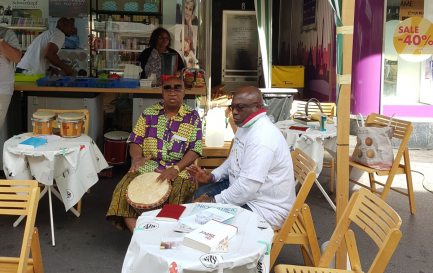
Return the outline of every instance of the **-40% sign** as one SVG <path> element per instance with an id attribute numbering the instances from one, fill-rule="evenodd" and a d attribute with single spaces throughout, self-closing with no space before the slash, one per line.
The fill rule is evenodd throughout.
<path id="1" fill-rule="evenodd" d="M 393 40 L 394 46 L 398 54 L 428 55 L 433 54 L 433 23 L 430 21 L 422 17 L 411 17 L 401 22 L 395 29 Z"/>
<path id="2" fill-rule="evenodd" d="M 419 44 L 426 46 L 426 45 L 433 46 L 433 37 L 432 39 L 431 35 L 423 35 L 415 34 L 411 35 L 409 34 L 404 38 L 403 42 L 408 45 L 413 45 L 411 44 L 417 45 L 421 45 Z"/>

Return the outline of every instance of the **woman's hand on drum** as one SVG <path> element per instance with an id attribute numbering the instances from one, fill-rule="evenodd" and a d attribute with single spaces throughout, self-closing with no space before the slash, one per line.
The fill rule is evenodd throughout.
<path id="1" fill-rule="evenodd" d="M 204 184 L 211 182 L 212 176 L 210 173 L 206 172 L 206 170 L 199 167 L 200 166 L 194 165 L 192 165 L 186 168 L 186 169 L 191 176 L 199 183 Z"/>
<path id="2" fill-rule="evenodd" d="M 161 182 L 166 180 L 171 183 L 171 181 L 172 183 L 175 179 L 179 174 L 179 173 L 175 168 L 171 167 L 168 168 L 163 170 L 156 169 L 155 171 L 159 173 L 160 173 L 160 176 L 156 180 Z"/>
<path id="3" fill-rule="evenodd" d="M 132 158 L 131 162 L 131 166 L 129 170 L 129 172 L 134 172 L 138 171 L 138 169 L 144 165 L 147 161 L 151 159 L 151 155 L 147 155 L 149 156 L 143 157 L 144 156 L 133 158 Z"/>

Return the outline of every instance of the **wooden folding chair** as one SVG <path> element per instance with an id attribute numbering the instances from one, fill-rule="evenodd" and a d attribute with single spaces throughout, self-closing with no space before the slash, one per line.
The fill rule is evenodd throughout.
<path id="1" fill-rule="evenodd" d="M 292 106 L 292 117 L 294 113 L 301 113 L 310 114 L 316 112 L 321 112 L 326 115 L 330 119 L 336 116 L 336 104 L 333 102 L 320 102 L 320 109 L 317 103 L 308 103 L 308 101 L 294 100 Z M 335 176 L 335 159 L 332 155 L 325 151 L 325 153 L 322 168 L 330 168 L 330 176 L 329 191 L 333 193 L 334 192 Z"/>
<path id="2" fill-rule="evenodd" d="M 37 109 L 37 111 L 41 111 L 46 112 L 48 111 L 53 112 L 57 115 L 63 113 L 67 112 L 82 113 L 85 115 L 85 118 L 83 127 L 84 131 L 83 133 L 87 135 L 89 134 L 89 129 L 90 113 L 88 109 L 84 108 L 85 109 Z M 81 214 L 82 204 L 81 198 L 80 200 L 77 204 L 76 209 L 79 215 Z M 59 126 L 55 120 L 54 128 L 59 128 Z"/>
<path id="3" fill-rule="evenodd" d="M 280 230 L 276 231 L 273 240 L 270 256 L 270 268 L 272 268 L 282 248 L 286 244 L 296 244 L 300 246 L 306 265 L 317 265 L 320 257 L 320 251 L 315 230 L 314 225 L 309 207 L 304 203 L 315 180 L 316 176 L 315 172 L 316 164 L 311 158 L 299 149 L 295 149 L 291 154 L 292 157 L 295 179 L 300 186 L 300 188 L 295 201 L 289 213 Z"/>
<path id="4" fill-rule="evenodd" d="M 0 215 L 22 215 L 26 216 L 26 223 L 24 229 L 24 233 L 21 245 L 20 257 L 0 257 L 0 272 L 16 272 L 20 273 L 25 272 L 44 273 L 39 240 L 38 230 L 34 227 L 40 192 L 37 181 L 33 180 L 0 180 Z M 29 257 L 31 252 L 32 258 Z"/>
<path id="5" fill-rule="evenodd" d="M 351 223 L 358 226 L 357 231 L 362 232 L 369 236 L 372 244 L 376 245 L 377 249 L 377 253 L 368 270 L 369 273 L 383 273 L 401 238 L 402 234 L 400 230 L 401 223 L 401 219 L 397 213 L 381 198 L 365 189 L 361 189 L 353 195 L 348 204 L 334 231 L 326 249 L 319 261 L 318 267 L 311 267 L 288 265 L 279 265 L 275 266 L 275 273 L 293 273 L 297 272 L 312 273 L 333 273 L 354 272 L 359 273 L 363 272 L 360 260 L 355 234 L 350 228 Z M 351 270 L 333 269 L 328 268 L 342 242 L 345 242 L 347 249 L 350 262 Z"/>
<path id="6" fill-rule="evenodd" d="M 411 172 L 409 152 L 407 145 L 413 130 L 412 122 L 401 120 L 373 113 L 366 118 L 366 126 L 390 126 L 394 128 L 394 130 L 392 138 L 400 141 L 400 145 L 394 159 L 392 166 L 390 170 L 380 170 L 371 168 L 360 164 L 351 160 L 349 164 L 352 167 L 368 173 L 370 183 L 370 187 L 357 181 L 351 180 L 350 181 L 364 187 L 369 188 L 372 192 L 379 193 L 385 201 L 391 189 L 408 197 L 411 214 L 415 214 L 416 211 Z M 406 177 L 407 191 L 403 191 L 392 187 L 392 183 L 396 174 L 404 174 Z M 375 174 L 379 176 L 388 176 L 385 184 L 375 180 Z M 383 190 L 381 193 L 377 191 L 376 184 L 383 186 Z"/>

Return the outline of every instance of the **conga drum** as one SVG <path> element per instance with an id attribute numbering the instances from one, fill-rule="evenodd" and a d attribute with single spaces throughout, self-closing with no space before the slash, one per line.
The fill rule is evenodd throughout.
<path id="1" fill-rule="evenodd" d="M 129 136 L 129 133 L 124 131 L 112 131 L 104 134 L 104 156 L 107 162 L 112 165 L 118 165 L 126 163 L 127 153 L 127 140 Z"/>
<path id="2" fill-rule="evenodd" d="M 39 111 L 34 113 L 33 112 L 32 119 L 33 133 L 36 135 L 47 135 L 52 134 L 53 130 L 53 122 L 55 117 L 55 113 L 54 112 L 46 111 Z"/>
<path id="3" fill-rule="evenodd" d="M 142 212 L 162 207 L 167 200 L 170 194 L 172 186 L 168 181 L 161 182 L 156 180 L 160 174 L 155 172 L 150 173 L 145 173 L 138 176 L 131 181 L 127 189 L 127 201 L 137 212 L 141 214 Z"/>
<path id="4" fill-rule="evenodd" d="M 68 138 L 72 138 L 81 136 L 81 135 L 84 130 L 84 124 L 85 114 L 81 112 L 65 112 L 63 113 L 59 113 L 57 119 L 58 124 L 60 129 L 60 135 L 63 137 Z"/>

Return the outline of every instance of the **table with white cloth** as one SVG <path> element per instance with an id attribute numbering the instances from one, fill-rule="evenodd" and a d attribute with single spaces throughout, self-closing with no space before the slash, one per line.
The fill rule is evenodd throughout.
<path id="1" fill-rule="evenodd" d="M 156 220 L 155 216 L 160 210 L 155 210 L 143 213 L 139 218 L 125 257 L 121 273 L 156 272 L 174 272 L 178 273 L 201 272 L 248 273 L 269 272 L 270 248 L 274 233 L 271 227 L 257 215 L 251 211 L 235 206 L 238 212 L 231 224 L 239 228 L 237 234 L 229 240 L 228 252 L 222 253 L 207 253 L 179 244 L 175 249 L 160 249 L 161 240 L 170 238 L 181 241 L 185 234 L 173 230 L 179 225 L 177 221 L 166 221 Z M 181 217 L 189 216 L 194 209 L 195 203 L 185 204 L 186 208 Z M 235 207 L 232 205 L 202 203 L 210 206 Z M 264 227 L 258 227 L 258 222 L 264 223 Z"/>
<path id="2" fill-rule="evenodd" d="M 286 120 L 275 123 L 275 124 L 280 130 L 285 138 L 287 143 L 292 150 L 298 148 L 311 157 L 317 163 L 316 172 L 317 176 L 319 176 L 322 170 L 325 150 L 329 152 L 334 158 L 336 153 L 336 149 L 337 129 L 336 124 L 325 123 L 325 131 L 320 131 L 319 122 L 317 122 L 317 126 L 309 126 L 296 122 L 293 120 Z M 335 206 L 331 200 L 316 179 L 316 183 L 330 204 L 335 210 Z M 291 126 L 309 127 L 306 131 L 290 129 Z"/>
<path id="3" fill-rule="evenodd" d="M 47 139 L 47 143 L 35 148 L 29 148 L 18 144 L 28 138 L 35 136 L 31 133 L 25 133 L 13 137 L 9 139 L 4 143 L 3 156 L 3 168 L 7 179 L 21 180 L 34 179 L 45 185 L 41 193 L 41 198 L 47 191 L 49 196 L 50 210 L 50 216 L 52 232 L 53 246 L 55 243 L 53 229 L 51 192 L 64 203 L 66 211 L 71 210 L 78 218 L 79 214 L 73 207 L 82 197 L 87 190 L 91 187 L 99 180 L 98 173 L 109 166 L 95 142 L 89 136 L 82 134 L 81 136 L 73 138 L 63 138 L 56 135 L 52 135 L 38 136 Z M 14 226 L 18 225 L 20 221 L 14 222 Z M 57 189 L 53 186 L 55 182 Z"/>

